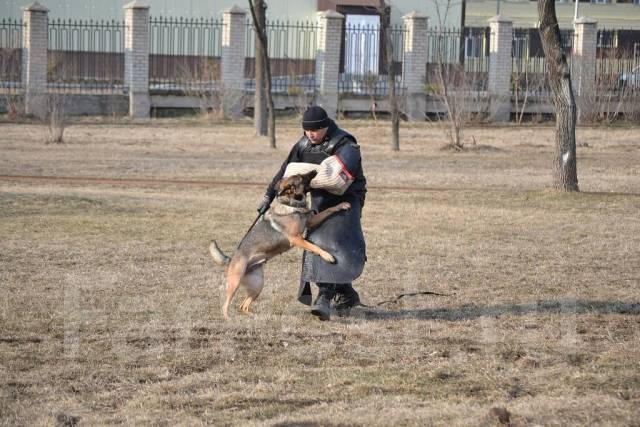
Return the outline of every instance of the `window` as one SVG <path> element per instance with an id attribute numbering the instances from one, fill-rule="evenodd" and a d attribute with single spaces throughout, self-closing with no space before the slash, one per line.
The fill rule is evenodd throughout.
<path id="1" fill-rule="evenodd" d="M 466 36 L 465 41 L 465 58 L 478 58 L 482 56 L 482 47 L 480 41 L 477 37 L 470 35 L 472 36 Z"/>
<path id="2" fill-rule="evenodd" d="M 513 38 L 512 49 L 512 57 L 520 59 L 524 59 L 528 58 L 528 38 L 524 36 L 516 36 Z"/>
<path id="3" fill-rule="evenodd" d="M 610 4 L 611 2 L 611 0 L 591 0 L 591 3 L 598 4 Z"/>
<path id="4" fill-rule="evenodd" d="M 479 58 L 485 55 L 484 49 L 486 49 L 485 40 L 485 28 L 468 28 L 465 30 L 464 49 L 464 54 L 466 58 Z"/>
<path id="5" fill-rule="evenodd" d="M 609 31 L 603 30 L 598 32 L 597 43 L 597 47 L 607 49 L 613 48 L 617 46 L 617 34 L 613 31 Z"/>

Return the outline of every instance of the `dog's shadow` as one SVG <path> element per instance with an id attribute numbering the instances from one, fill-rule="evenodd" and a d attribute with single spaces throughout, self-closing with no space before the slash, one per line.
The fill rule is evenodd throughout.
<path id="1" fill-rule="evenodd" d="M 576 299 L 561 299 L 557 300 L 539 300 L 534 302 L 521 304 L 513 303 L 490 305 L 465 304 L 457 307 L 441 308 L 407 309 L 394 310 L 394 304 L 372 308 L 361 308 L 353 309 L 352 315 L 369 320 L 383 320 L 402 319 L 456 321 L 472 320 L 484 317 L 499 318 L 506 315 L 523 316 L 534 314 L 580 315 L 585 314 L 617 314 L 633 316 L 640 316 L 640 302 L 604 301 Z"/>

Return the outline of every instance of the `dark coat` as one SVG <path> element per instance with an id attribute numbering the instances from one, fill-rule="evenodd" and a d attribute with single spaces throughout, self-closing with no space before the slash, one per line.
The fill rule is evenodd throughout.
<path id="1" fill-rule="evenodd" d="M 360 220 L 366 193 L 366 182 L 361 163 L 360 149 L 354 137 L 336 126 L 332 120 L 326 135 L 322 143 L 314 145 L 304 136 L 296 143 L 268 188 L 266 195 L 272 200 L 276 196 L 276 184 L 283 176 L 287 165 L 292 162 L 301 162 L 319 164 L 331 155 L 337 155 L 349 172 L 355 179 L 343 195 L 334 195 L 322 189 L 311 189 L 312 210 L 318 212 L 342 202 L 349 202 L 352 206 L 350 211 L 342 211 L 331 216 L 316 228 L 308 232 L 307 239 L 331 253 L 336 259 L 336 264 L 329 264 L 318 256 L 304 251 L 301 279 L 303 285 L 309 282 L 322 283 L 350 283 L 362 273 L 366 259 L 365 243 Z M 310 298 L 305 298 L 303 302 L 310 303 Z"/>

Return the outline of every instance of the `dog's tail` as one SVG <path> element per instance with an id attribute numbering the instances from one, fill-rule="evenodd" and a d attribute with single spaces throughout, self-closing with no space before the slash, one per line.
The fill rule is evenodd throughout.
<path id="1" fill-rule="evenodd" d="M 209 247 L 209 251 L 215 263 L 221 265 L 226 265 L 229 263 L 230 259 L 228 256 L 224 254 L 218 246 L 215 240 L 211 240 Z"/>

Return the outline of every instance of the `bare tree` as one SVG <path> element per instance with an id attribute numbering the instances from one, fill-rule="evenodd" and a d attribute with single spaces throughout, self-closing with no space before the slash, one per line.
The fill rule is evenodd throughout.
<path id="1" fill-rule="evenodd" d="M 453 64 L 445 64 L 441 56 L 439 55 L 436 72 L 437 76 L 436 94 L 444 107 L 446 116 L 443 120 L 438 116 L 438 120 L 442 126 L 449 142 L 447 147 L 461 152 L 464 148 L 463 133 L 465 125 L 469 122 L 472 111 L 472 101 L 471 92 L 473 88 L 473 83 L 468 81 L 463 65 Z"/>
<path id="2" fill-rule="evenodd" d="M 447 19 L 456 3 L 451 0 L 441 1 L 433 0 L 438 24 L 434 35 L 435 39 L 435 48 L 432 53 L 435 61 L 435 83 L 434 92 L 444 108 L 444 117 L 438 116 L 438 121 L 444 131 L 448 141 L 447 148 L 459 151 L 464 150 L 463 133 L 465 126 L 471 120 L 474 106 L 479 104 L 473 94 L 477 84 L 477 74 L 465 72 L 464 53 L 464 28 L 460 34 L 460 41 L 455 43 L 446 28 Z M 461 51 L 457 58 L 447 53 L 451 50 L 459 47 Z"/>
<path id="3" fill-rule="evenodd" d="M 64 132 L 67 126 L 67 122 L 68 116 L 66 108 L 67 108 L 67 100 L 64 92 L 52 92 L 47 95 L 46 102 L 46 109 L 44 142 L 47 144 L 52 143 L 59 144 L 64 143 Z"/>
<path id="4" fill-rule="evenodd" d="M 262 61 L 263 53 L 262 44 L 260 41 L 258 32 L 256 30 L 255 37 L 255 57 L 254 61 L 255 67 L 255 81 L 254 104 L 254 126 L 257 135 L 265 136 L 268 135 L 268 114 L 266 94 L 266 83 L 264 62 Z M 258 22 L 257 28 L 266 28 L 266 5 L 263 0 L 257 0 L 255 3 L 256 18 Z"/>
<path id="5" fill-rule="evenodd" d="M 254 28 L 258 43 L 256 47 L 260 46 L 261 55 L 258 58 L 258 48 L 256 51 L 256 77 L 258 77 L 258 62 L 260 62 L 264 72 L 264 91 L 267 97 L 268 113 L 268 132 L 270 139 L 270 147 L 276 148 L 276 140 L 275 117 L 274 104 L 271 92 L 271 73 L 268 52 L 268 46 L 266 28 L 266 17 L 261 23 L 258 14 L 262 12 L 263 19 L 265 15 L 266 4 L 263 0 L 248 0 Z M 259 85 L 256 80 L 256 90 L 258 90 Z M 259 94 L 256 91 L 256 96 Z"/>
<path id="6" fill-rule="evenodd" d="M 554 188 L 565 191 L 579 191 L 577 175 L 576 145 L 575 130 L 577 117 L 576 112 L 576 105 L 572 88 L 570 69 L 561 46 L 560 32 L 555 9 L 555 0 L 538 0 L 538 12 L 540 21 L 539 32 L 549 71 L 549 83 L 553 93 L 553 101 L 556 113 L 555 153 L 554 164 L 553 184 Z"/>
<path id="7" fill-rule="evenodd" d="M 395 67 L 393 62 L 394 54 L 390 24 L 390 9 L 384 0 L 379 0 L 378 11 L 380 15 L 380 28 L 383 38 L 383 46 L 385 54 L 385 66 L 387 74 L 387 80 L 389 107 L 391 122 L 391 145 L 390 147 L 392 151 L 399 151 L 400 147 L 399 133 L 400 123 L 400 115 L 395 81 L 396 79 Z"/>
<path id="8" fill-rule="evenodd" d="M 525 117 L 526 108 L 530 105 L 529 95 L 540 92 L 545 85 L 546 79 L 545 74 L 532 73 L 529 71 L 531 58 L 520 59 L 521 65 L 517 67 L 513 74 L 512 80 L 515 106 L 515 120 L 518 125 L 522 124 Z"/>
<path id="9" fill-rule="evenodd" d="M 220 107 L 220 93 L 214 90 L 214 82 L 220 77 L 220 64 L 209 58 L 204 58 L 191 66 L 179 64 L 179 79 L 185 83 L 185 93 L 189 96 L 197 98 L 199 105 L 199 112 L 202 118 L 208 119 L 217 116 L 222 117 L 222 110 Z"/>
<path id="10" fill-rule="evenodd" d="M 64 143 L 64 133 L 67 126 L 68 116 L 67 106 L 69 106 L 66 93 L 63 88 L 56 90 L 50 90 L 45 95 L 46 102 L 45 106 L 43 119 L 45 127 L 44 132 L 44 141 L 47 145 L 51 143 L 60 144 Z M 49 59 L 47 74 L 50 75 L 56 73 L 58 77 L 53 81 L 64 81 L 64 76 L 71 75 L 70 68 L 72 65 L 59 59 Z"/>

